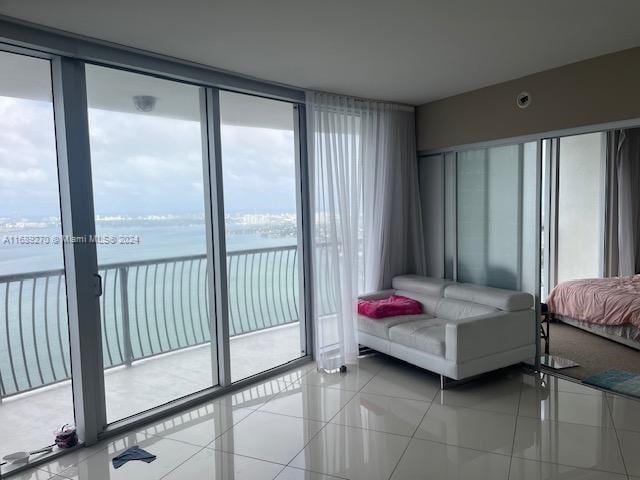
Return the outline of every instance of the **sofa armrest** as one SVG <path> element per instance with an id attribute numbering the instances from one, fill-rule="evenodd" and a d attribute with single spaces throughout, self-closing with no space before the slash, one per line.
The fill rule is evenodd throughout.
<path id="1" fill-rule="evenodd" d="M 503 311 L 462 319 L 455 322 L 447 323 L 445 337 L 446 346 L 445 350 L 447 359 L 460 363 L 493 354 L 528 345 L 535 344 L 536 333 L 535 310 L 521 310 L 509 312 Z"/>
<path id="2" fill-rule="evenodd" d="M 388 289 L 386 290 L 379 291 L 377 292 L 373 292 L 359 296 L 358 299 L 361 300 L 377 300 L 387 298 L 395 293 L 396 289 Z"/>

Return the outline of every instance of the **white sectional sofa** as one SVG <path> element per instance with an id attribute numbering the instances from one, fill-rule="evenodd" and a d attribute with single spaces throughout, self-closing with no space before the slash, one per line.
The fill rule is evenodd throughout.
<path id="1" fill-rule="evenodd" d="M 392 294 L 402 295 L 419 301 L 423 306 L 423 314 L 374 319 L 358 315 L 359 344 L 398 358 L 425 369 L 440 374 L 444 386 L 446 379 L 459 380 L 535 358 L 536 324 L 533 297 L 527 293 L 493 288 L 413 275 L 396 276 L 392 283 L 393 289 L 378 292 L 360 297 L 364 299 L 376 299 L 385 298 Z"/>

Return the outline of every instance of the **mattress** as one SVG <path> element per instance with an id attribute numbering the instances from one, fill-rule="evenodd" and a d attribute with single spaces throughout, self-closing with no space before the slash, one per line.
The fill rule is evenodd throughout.
<path id="1" fill-rule="evenodd" d="M 556 314 L 555 313 L 554 318 L 573 326 L 608 339 L 625 345 L 640 351 L 640 329 L 632 325 L 626 325 L 616 326 L 597 324 L 587 322 Z"/>
<path id="2" fill-rule="evenodd" d="M 560 283 L 552 290 L 547 299 L 547 304 L 551 313 L 588 323 L 604 326 L 632 326 L 640 330 L 640 275 L 625 277 L 616 277 L 596 279 L 573 280 Z"/>

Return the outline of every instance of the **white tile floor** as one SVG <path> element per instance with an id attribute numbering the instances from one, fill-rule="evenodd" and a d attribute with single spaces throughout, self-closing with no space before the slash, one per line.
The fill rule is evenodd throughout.
<path id="1" fill-rule="evenodd" d="M 23 479 L 117 479 L 154 480 L 158 479 L 315 480 L 345 479 L 388 480 L 450 479 L 497 480 L 549 480 L 556 479 L 619 480 L 640 478 L 640 403 L 552 377 L 539 378 L 516 371 L 440 392 L 437 376 L 389 358 L 372 356 L 362 360 L 359 367 L 339 376 L 317 373 L 311 364 L 234 394 L 96 446 L 77 451 L 14 478 Z M 154 463 L 131 462 L 115 471 L 109 460 L 125 448 L 136 443 L 159 457 Z"/>
<path id="2" fill-rule="evenodd" d="M 181 350 L 135 363 L 130 367 L 121 367 L 108 370 L 105 375 L 105 385 L 108 422 L 115 421 L 209 387 L 212 383 L 211 348 L 207 345 Z M 11 435 L 0 435 L 0 457 L 15 451 L 36 449 L 51 443 L 54 430 L 64 423 L 74 423 L 71 385 L 69 381 L 0 401 L 0 432 L 11 431 Z M 232 338 L 230 344 L 232 378 L 238 380 L 282 364 L 300 356 L 300 336 L 298 323 L 281 327 L 268 329 Z"/>

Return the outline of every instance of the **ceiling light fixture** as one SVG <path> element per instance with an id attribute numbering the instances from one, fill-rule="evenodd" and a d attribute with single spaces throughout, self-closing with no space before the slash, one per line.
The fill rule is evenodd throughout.
<path id="1" fill-rule="evenodd" d="M 137 95 L 133 97 L 133 102 L 137 110 L 147 113 L 152 111 L 155 106 L 157 101 L 157 97 L 149 95 Z"/>

